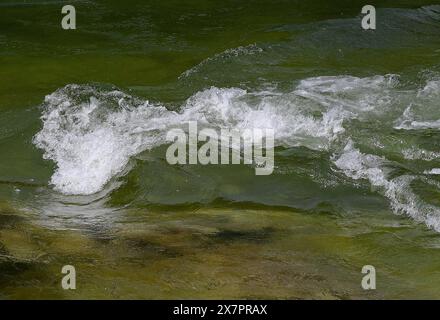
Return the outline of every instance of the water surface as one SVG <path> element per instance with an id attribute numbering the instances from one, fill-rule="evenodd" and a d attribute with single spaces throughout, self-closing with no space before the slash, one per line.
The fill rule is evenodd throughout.
<path id="1" fill-rule="evenodd" d="M 77 31 L 63 31 L 60 26 L 62 1 L 4 1 L 0 3 L 0 298 L 314 298 L 318 299 L 439 298 L 440 164 L 440 5 L 434 1 L 377 1 L 377 30 L 361 30 L 361 1 L 184 1 L 68 1 L 77 8 Z M 201 126 L 219 128 L 275 127 L 275 170 L 271 176 L 255 176 L 253 165 L 209 166 L 192 165 L 172 166 L 165 161 L 167 131 L 188 121 L 198 121 Z M 75 265 L 78 275 L 77 291 L 63 291 L 60 285 L 62 265 Z M 360 285 L 363 265 L 375 265 L 377 272 L 377 291 L 363 291 Z"/>

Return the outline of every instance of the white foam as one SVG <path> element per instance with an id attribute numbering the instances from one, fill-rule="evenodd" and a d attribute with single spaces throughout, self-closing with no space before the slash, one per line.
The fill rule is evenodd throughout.
<path id="1" fill-rule="evenodd" d="M 439 97 L 440 95 L 440 81 L 438 80 L 430 80 L 432 81 L 428 81 L 424 88 L 419 91 L 418 93 L 418 97 L 435 97 L 435 96 Z"/>
<path id="2" fill-rule="evenodd" d="M 426 170 L 424 173 L 430 175 L 440 175 L 440 168 L 434 168 L 430 170 Z"/>
<path id="3" fill-rule="evenodd" d="M 165 143 L 166 132 L 173 127 L 182 126 L 188 121 L 198 121 L 201 126 L 234 128 L 238 129 L 255 128 L 275 128 L 276 145 L 303 146 L 317 150 L 328 150 L 337 139 L 345 132 L 344 121 L 360 117 L 378 108 L 385 109 L 389 102 L 388 91 L 393 85 L 390 77 L 359 78 L 346 76 L 312 78 L 301 81 L 296 89 L 291 93 L 269 92 L 250 92 L 236 88 L 212 88 L 198 92 L 191 97 L 180 107 L 174 108 L 180 112 L 171 111 L 160 105 L 137 99 L 117 90 L 106 90 L 89 86 L 69 85 L 46 97 L 42 115 L 43 127 L 34 139 L 34 143 L 45 152 L 45 158 L 53 160 L 58 167 L 50 180 L 57 191 L 66 194 L 92 194 L 101 190 L 113 177 L 122 173 L 133 156 L 143 151 L 151 149 Z"/>
<path id="4" fill-rule="evenodd" d="M 43 123 L 43 129 L 35 136 L 34 141 L 37 146 L 45 150 L 45 158 L 53 160 L 57 165 L 57 169 L 52 177 L 51 182 L 58 191 L 67 194 L 91 194 L 100 191 L 112 177 L 123 171 L 128 163 L 130 157 L 164 140 L 161 134 L 156 134 L 165 128 L 173 119 L 174 113 L 167 110 L 163 107 L 150 105 L 147 101 L 140 105 L 131 107 L 125 104 L 132 98 L 118 91 L 107 92 L 99 92 L 91 88 L 71 85 L 46 97 L 45 104 L 45 110 L 42 117 Z M 77 101 L 77 96 L 90 96 L 89 100 Z M 149 134 L 136 134 L 141 131 Z"/>
<path id="5" fill-rule="evenodd" d="M 424 88 L 420 89 L 413 100 L 404 111 L 401 117 L 396 122 L 395 127 L 396 129 L 409 130 L 434 129 L 440 129 L 440 114 L 438 106 L 440 99 L 440 80 L 432 80 L 427 82 Z"/>
<path id="6" fill-rule="evenodd" d="M 385 161 L 385 159 L 377 156 L 364 154 L 354 147 L 354 143 L 350 140 L 345 147 L 342 153 L 338 159 L 334 161 L 335 165 L 345 173 L 349 177 L 356 180 L 361 179 L 368 179 L 373 186 L 384 186 L 388 183 L 384 171 L 380 168 Z"/>
<path id="7" fill-rule="evenodd" d="M 430 151 L 418 148 L 413 147 L 411 148 L 402 150 L 402 153 L 405 159 L 410 160 L 419 160 L 430 161 L 438 159 L 440 159 L 440 152 L 438 152 Z"/>
<path id="8" fill-rule="evenodd" d="M 440 232 L 440 212 L 438 208 L 421 200 L 411 189 L 411 183 L 416 179 L 430 179 L 426 175 L 440 174 L 440 168 L 425 172 L 425 176 L 403 175 L 391 178 L 390 172 L 392 165 L 386 158 L 360 152 L 345 134 L 345 122 L 354 119 L 365 120 L 373 113 L 386 113 L 393 103 L 396 78 L 392 76 L 363 78 L 339 76 L 304 79 L 290 94 L 273 91 L 250 92 L 236 88 L 211 88 L 196 93 L 181 106 L 174 108 L 177 112 L 169 110 L 161 105 L 137 99 L 117 90 L 107 90 L 89 86 L 69 85 L 46 97 L 42 114 L 43 127 L 34 139 L 34 143 L 44 151 L 44 158 L 53 160 L 57 167 L 50 181 L 56 190 L 67 195 L 84 195 L 97 193 L 103 189 L 113 177 L 126 173 L 130 159 L 137 154 L 164 144 L 167 131 L 175 127 L 185 127 L 186 121 L 197 121 L 200 126 L 241 129 L 252 128 L 274 128 L 276 135 L 275 145 L 302 146 L 317 150 L 332 150 L 338 155 L 333 158 L 335 166 L 351 179 L 367 181 L 389 199 L 392 209 L 397 213 L 403 213 Z M 440 153 L 414 148 L 403 150 L 405 159 L 435 160 Z M 420 91 L 412 93 L 414 98 L 432 103 L 432 83 Z M 407 120 L 414 116 L 415 105 L 410 105 L 402 115 Z M 347 141 L 343 150 L 338 151 L 340 142 Z"/>
<path id="9" fill-rule="evenodd" d="M 440 209 L 432 205 L 425 202 L 418 197 L 411 188 L 411 183 L 418 177 L 411 175 L 402 175 L 395 178 L 389 178 L 389 174 L 387 166 L 391 163 L 382 157 L 362 153 L 354 147 L 354 143 L 350 140 L 339 157 L 335 157 L 334 163 L 338 169 L 342 170 L 344 174 L 351 178 L 356 180 L 363 179 L 367 180 L 373 186 L 381 189 L 384 196 L 386 196 L 390 201 L 391 208 L 398 214 L 404 214 L 419 222 L 423 222 L 429 227 L 440 233 Z"/>
<path id="10" fill-rule="evenodd" d="M 403 122 L 395 127 L 397 129 L 413 130 L 430 129 L 440 129 L 440 118 L 439 120 L 427 121 L 422 121 L 408 120 Z"/>

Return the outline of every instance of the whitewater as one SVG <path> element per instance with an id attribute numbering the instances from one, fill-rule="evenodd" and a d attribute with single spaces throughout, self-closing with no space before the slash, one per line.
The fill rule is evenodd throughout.
<path id="1" fill-rule="evenodd" d="M 50 182 L 56 191 L 68 195 L 89 195 L 99 192 L 112 180 L 124 175 L 132 158 L 141 153 L 166 144 L 166 133 L 173 128 L 184 128 L 187 121 L 197 121 L 200 127 L 238 129 L 275 128 L 275 145 L 284 148 L 302 147 L 328 153 L 332 170 L 345 174 L 348 183 L 356 184 L 358 180 L 366 181 L 388 200 L 391 208 L 396 213 L 406 215 L 440 232 L 440 209 L 420 198 L 412 189 L 412 183 L 419 180 L 438 189 L 440 184 L 435 179 L 440 169 L 427 167 L 419 172 L 396 174 L 399 163 L 386 157 L 387 150 L 394 146 L 379 135 L 368 142 L 356 138 L 356 124 L 376 124 L 390 131 L 440 130 L 440 113 L 437 106 L 440 100 L 440 80 L 430 79 L 420 88 L 409 88 L 403 85 L 398 75 L 375 76 L 362 78 L 346 75 L 314 77 L 298 81 L 288 93 L 275 90 L 250 91 L 238 88 L 221 88 L 213 87 L 197 92 L 186 100 L 182 105 L 171 108 L 159 102 L 151 102 L 127 94 L 115 88 L 109 89 L 94 85 L 68 85 L 47 96 L 42 107 L 42 128 L 34 137 L 34 144 L 44 151 L 44 158 L 51 160 L 57 165 Z M 439 152 L 425 150 L 402 139 L 399 153 L 404 160 L 429 162 L 436 159 Z M 363 152 L 359 148 L 369 149 L 371 153 Z"/>

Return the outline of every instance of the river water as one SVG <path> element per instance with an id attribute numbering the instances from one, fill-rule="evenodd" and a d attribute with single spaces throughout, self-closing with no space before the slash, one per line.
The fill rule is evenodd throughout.
<path id="1" fill-rule="evenodd" d="M 383 298 L 440 298 L 440 5 L 432 1 L 377 1 L 377 30 L 362 30 L 361 1 L 152 1 L 3 1 L 0 5 L 0 298 L 271 298 L 360 299 Z M 165 160 L 167 131 L 187 121 L 197 121 L 207 127 L 239 129 L 258 127 L 275 128 L 275 165 L 273 175 L 256 176 L 253 165 L 171 165 Z M 62 5 L 73 4 L 77 11 L 77 30 L 63 30 L 60 25 Z M 77 291 L 65 291 L 60 287 L 63 265 L 74 265 L 77 273 Z M 361 286 L 363 265 L 374 265 L 377 275 L 377 290 L 365 291 Z"/>

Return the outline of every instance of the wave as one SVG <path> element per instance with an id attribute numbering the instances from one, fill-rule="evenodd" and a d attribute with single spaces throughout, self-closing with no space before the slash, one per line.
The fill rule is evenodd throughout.
<path id="1" fill-rule="evenodd" d="M 167 131 L 177 127 L 185 129 L 188 121 L 197 121 L 200 127 L 239 129 L 266 128 L 275 129 L 275 144 L 286 148 L 303 147 L 336 155 L 331 159 L 336 169 L 352 180 L 367 180 L 372 187 L 380 189 L 382 194 L 389 199 L 392 209 L 398 213 L 403 213 L 418 221 L 423 221 L 430 227 L 440 232 L 440 213 L 438 208 L 422 200 L 412 191 L 411 183 L 425 178 L 429 184 L 438 173 L 438 169 L 421 171 L 418 175 L 413 173 L 396 175 L 392 169 L 393 163 L 385 158 L 384 150 L 388 147 L 378 140 L 370 147 L 372 154 L 362 153 L 356 147 L 361 122 L 366 125 L 377 124 L 390 130 L 410 129 L 414 130 L 426 128 L 415 124 L 415 120 L 435 123 L 440 117 L 436 108 L 439 100 L 438 83 L 432 79 L 421 89 L 402 89 L 397 75 L 387 75 L 361 78 L 350 76 L 330 76 L 309 78 L 299 81 L 291 92 L 280 92 L 275 89 L 253 92 L 238 88 L 221 88 L 213 87 L 195 93 L 179 106 L 173 106 L 172 110 L 160 103 L 147 101 L 127 94 L 118 89 L 87 85 L 68 85 L 47 96 L 42 107 L 42 128 L 34 137 L 34 144 L 44 151 L 44 158 L 55 162 L 56 168 L 50 182 L 58 192 L 67 195 L 89 195 L 102 191 L 111 180 L 124 175 L 130 170 L 129 161 L 138 154 L 165 144 Z M 398 150 L 403 159 L 434 161 L 440 153 L 402 144 L 406 147 Z"/>
<path id="2" fill-rule="evenodd" d="M 430 80 L 425 86 L 425 87 L 417 92 L 416 97 L 408 106 L 404 111 L 401 117 L 396 122 L 394 128 L 398 129 L 407 130 L 434 129 L 440 129 L 440 111 L 438 107 L 438 101 L 440 101 L 440 80 Z"/>
<path id="3" fill-rule="evenodd" d="M 194 74 L 199 72 L 203 67 L 212 62 L 223 61 L 240 56 L 253 55 L 263 52 L 263 49 L 255 44 L 251 44 L 246 46 L 241 46 L 234 48 L 228 49 L 211 57 L 209 57 L 198 64 L 182 73 L 178 78 L 180 80 L 187 78 Z"/>
<path id="4" fill-rule="evenodd" d="M 197 121 L 202 125 L 211 127 L 243 129 L 252 128 L 276 128 L 276 145 L 295 146 L 304 146 L 317 150 L 328 149 L 331 145 L 345 130 L 342 124 L 344 120 L 357 117 L 361 113 L 385 105 L 386 88 L 392 85 L 388 77 L 377 76 L 363 79 L 352 77 L 320 77 L 301 81 L 294 92 L 283 94 L 276 92 L 250 92 L 236 88 L 219 89 L 214 87 L 196 93 L 181 106 L 179 112 L 171 111 L 161 105 L 141 100 L 114 89 L 110 90 L 88 85 L 69 85 L 46 97 L 42 114 L 43 128 L 34 138 L 34 143 L 45 152 L 44 157 L 55 162 L 58 168 L 50 180 L 57 190 L 66 194 L 91 194 L 100 191 L 109 180 L 123 171 L 132 156 L 166 143 L 166 131 L 179 126 L 188 121 Z"/>
<path id="5" fill-rule="evenodd" d="M 417 160 L 432 161 L 438 159 L 440 159 L 440 152 L 436 152 L 422 149 L 414 147 L 406 149 L 402 149 L 402 153 L 405 159 L 410 160 Z"/>
<path id="6" fill-rule="evenodd" d="M 424 222 L 429 227 L 440 233 L 440 208 L 430 204 L 422 200 L 412 191 L 411 184 L 418 179 L 422 179 L 424 183 L 433 184 L 433 182 L 421 177 L 405 174 L 394 178 L 390 178 L 392 175 L 391 162 L 382 157 L 363 153 L 356 149 L 353 142 L 349 141 L 340 156 L 334 158 L 334 163 L 338 169 L 342 170 L 344 174 L 354 180 L 365 179 L 374 187 L 380 189 L 383 195 L 389 199 L 391 207 L 394 212 L 407 215 L 420 222 Z M 439 174 L 437 168 L 429 174 Z"/>

